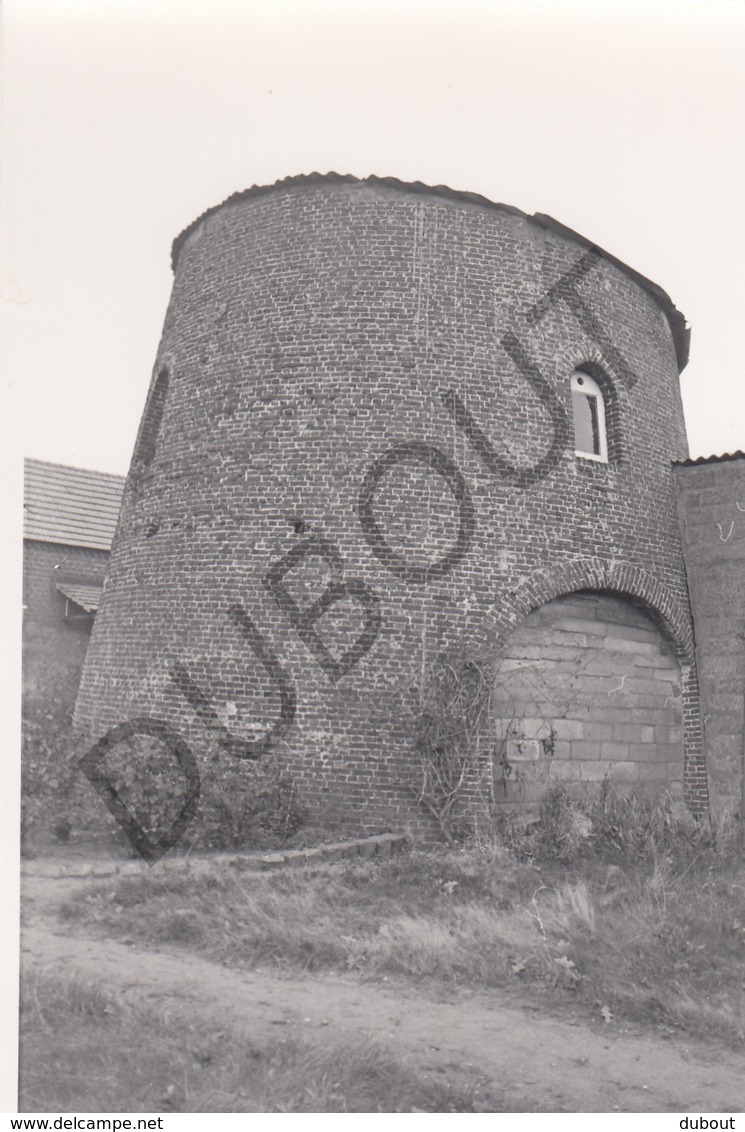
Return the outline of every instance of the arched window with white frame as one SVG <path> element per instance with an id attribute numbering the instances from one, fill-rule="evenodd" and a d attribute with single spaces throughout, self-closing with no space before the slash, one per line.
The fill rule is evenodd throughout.
<path id="1" fill-rule="evenodd" d="M 575 448 L 576 455 L 583 458 L 608 463 L 608 451 L 605 404 L 602 391 L 596 380 L 583 370 L 578 369 L 572 374 L 571 385 Z"/>

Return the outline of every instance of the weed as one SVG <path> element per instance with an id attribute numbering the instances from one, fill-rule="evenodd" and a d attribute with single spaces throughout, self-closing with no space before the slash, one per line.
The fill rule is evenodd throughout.
<path id="1" fill-rule="evenodd" d="M 479 753 L 479 736 L 489 709 L 491 682 L 487 665 L 462 653 L 451 655 L 443 653 L 437 656 L 426 672 L 418 693 L 419 702 L 412 724 L 414 754 L 417 764 L 416 778 L 410 785 L 419 802 L 434 818 L 445 842 L 452 846 L 462 842 L 473 829 L 467 799 L 477 793 L 480 774 L 483 770 L 483 761 Z"/>
<path id="2" fill-rule="evenodd" d="M 562 784 L 556 784 L 547 791 L 541 803 L 539 821 L 530 825 L 505 830 L 505 842 L 519 857 L 536 862 L 554 860 L 570 862 L 591 857 L 603 860 L 631 862 L 643 859 L 654 860 L 669 856 L 681 863 L 689 862 L 696 853 L 712 851 L 730 852 L 736 843 L 737 833 L 733 819 L 720 814 L 716 823 L 696 820 L 682 803 L 677 802 L 667 793 L 655 797 L 642 793 L 616 791 L 607 778 L 597 790 L 572 789 Z"/>

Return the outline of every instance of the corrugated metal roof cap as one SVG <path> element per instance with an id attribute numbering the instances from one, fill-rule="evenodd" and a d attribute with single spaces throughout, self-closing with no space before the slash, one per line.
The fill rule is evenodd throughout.
<path id="1" fill-rule="evenodd" d="M 681 461 L 676 461 L 675 465 L 681 467 L 687 467 L 713 463 L 730 461 L 740 459 L 745 459 L 745 451 L 737 450 L 730 453 L 725 453 L 717 455 L 703 456 L 695 458 L 691 458 Z"/>

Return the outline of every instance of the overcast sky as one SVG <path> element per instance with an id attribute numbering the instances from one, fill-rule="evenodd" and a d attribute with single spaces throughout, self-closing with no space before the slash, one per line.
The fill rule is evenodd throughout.
<path id="1" fill-rule="evenodd" d="M 716 2 L 522 3 L 421 0 L 323 2 L 303 0 L 5 0 L 3 167 L 5 374 L 6 421 L 25 455 L 116 472 L 127 470 L 171 287 L 169 257 L 171 240 L 202 211 L 242 188 L 312 171 L 388 175 L 476 192 L 531 212 L 545 212 L 585 235 L 665 288 L 693 326 L 691 361 L 681 380 L 693 456 L 745 448 L 741 337 L 745 307 L 743 200 L 745 196 L 745 4 Z"/>

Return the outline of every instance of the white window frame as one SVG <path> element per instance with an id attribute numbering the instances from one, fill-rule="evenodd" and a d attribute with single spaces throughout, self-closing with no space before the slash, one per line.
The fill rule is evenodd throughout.
<path id="1" fill-rule="evenodd" d="M 582 458 L 608 464 L 608 452 L 605 403 L 602 391 L 596 380 L 583 370 L 579 369 L 572 374 L 571 383 L 573 419 L 574 426 L 574 395 L 578 393 L 584 395 L 589 400 L 594 401 L 596 414 L 599 452 L 588 452 L 576 447 L 576 428 L 575 432 L 575 455 Z"/>

